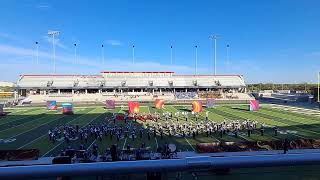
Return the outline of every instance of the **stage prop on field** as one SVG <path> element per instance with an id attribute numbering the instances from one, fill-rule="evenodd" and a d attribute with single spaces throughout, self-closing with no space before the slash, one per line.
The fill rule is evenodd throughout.
<path id="1" fill-rule="evenodd" d="M 203 108 L 202 107 L 202 102 L 200 101 L 193 101 L 192 104 L 192 112 L 202 112 Z"/>
<path id="2" fill-rule="evenodd" d="M 154 103 L 156 109 L 162 109 L 164 106 L 164 100 L 162 99 L 156 99 Z"/>
<path id="3" fill-rule="evenodd" d="M 130 113 L 139 113 L 140 108 L 140 104 L 137 102 L 130 102 L 132 101 L 128 102 L 129 112 Z"/>
<path id="4" fill-rule="evenodd" d="M 4 111 L 4 104 L 0 104 L 0 115 L 4 115 L 5 114 Z"/>
<path id="5" fill-rule="evenodd" d="M 115 100 L 106 100 L 106 108 L 109 109 L 115 109 Z"/>
<path id="6" fill-rule="evenodd" d="M 54 100 L 50 101 L 47 101 L 47 109 L 50 110 L 57 110 L 57 102 Z"/>
<path id="7" fill-rule="evenodd" d="M 258 111 L 260 107 L 259 105 L 259 101 L 257 100 L 250 100 L 250 104 L 249 107 L 250 105 L 249 110 L 252 111 Z"/>
<path id="8" fill-rule="evenodd" d="M 73 114 L 73 104 L 69 103 L 63 103 L 62 106 L 62 113 L 65 114 Z"/>
<path id="9" fill-rule="evenodd" d="M 211 108 L 214 107 L 215 103 L 215 99 L 206 99 L 206 106 L 207 108 Z"/>

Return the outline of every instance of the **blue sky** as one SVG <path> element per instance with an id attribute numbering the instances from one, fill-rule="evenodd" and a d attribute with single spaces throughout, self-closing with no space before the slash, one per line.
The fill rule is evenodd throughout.
<path id="1" fill-rule="evenodd" d="M 52 41 L 47 35 L 48 30 L 59 30 L 61 33 L 56 41 L 57 74 L 98 74 L 102 71 L 174 71 L 179 74 L 194 74 L 195 51 L 193 46 L 198 45 L 198 72 L 202 74 L 212 74 L 214 69 L 213 62 L 213 42 L 207 37 L 214 33 L 219 34 L 221 38 L 217 41 L 217 74 L 243 74 L 248 83 L 257 82 L 291 83 L 304 82 L 316 82 L 317 73 L 320 69 L 320 1 L 314 0 L 299 1 L 293 0 L 280 0 L 258 1 L 249 0 L 193 1 L 189 0 L 135 1 L 131 0 L 97 1 L 84 1 L 60 0 L 50 1 L 14 0 L 1 0 L 0 5 L 0 80 L 11 81 L 16 81 L 19 74 L 53 74 L 52 51 Z M 36 63 L 35 52 L 35 41 L 39 41 L 39 64 Z M 132 58 L 131 44 L 135 44 L 135 65 L 131 64 Z M 105 66 L 101 62 L 101 44 L 104 44 Z M 230 44 L 230 58 L 228 63 L 226 56 L 226 44 Z M 74 43 L 77 43 L 77 64 L 74 63 Z M 170 45 L 173 45 L 173 65 L 170 65 Z"/>

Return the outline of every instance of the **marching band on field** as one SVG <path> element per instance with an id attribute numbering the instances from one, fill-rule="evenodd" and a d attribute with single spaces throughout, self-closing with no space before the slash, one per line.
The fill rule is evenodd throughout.
<path id="1" fill-rule="evenodd" d="M 237 120 L 217 122 L 209 120 L 209 113 L 207 110 L 202 120 L 199 113 L 191 112 L 191 118 L 189 112 L 185 111 L 182 112 L 178 111 L 173 114 L 172 112 L 154 113 L 145 113 L 125 114 L 123 119 L 126 123 L 116 123 L 117 119 L 118 113 L 114 113 L 110 116 L 106 117 L 104 122 L 100 124 L 90 124 L 81 128 L 77 125 L 64 125 L 48 130 L 49 139 L 54 143 L 58 140 L 59 141 L 63 140 L 69 142 L 72 140 L 79 139 L 82 141 L 87 142 L 89 137 L 93 137 L 97 140 L 102 141 L 104 137 L 109 136 L 110 139 L 116 138 L 118 142 L 121 138 L 130 138 L 134 141 L 137 137 L 138 134 L 141 139 L 145 135 L 147 135 L 147 139 L 150 141 L 152 134 L 155 138 L 158 134 L 162 140 L 166 136 L 191 137 L 195 138 L 200 134 L 204 134 L 208 137 L 212 135 L 212 133 L 219 134 L 220 138 L 221 138 L 226 134 L 238 137 L 240 131 L 246 131 L 247 136 L 250 137 L 253 131 L 260 131 L 260 135 L 263 137 L 266 126 L 265 124 L 260 124 L 260 128 L 256 127 L 259 123 L 256 121 L 247 120 L 243 121 Z M 134 121 L 140 120 L 146 122 L 146 127 L 141 126 L 139 123 L 132 123 L 132 119 Z M 278 127 L 273 127 L 274 135 L 277 136 L 278 132 Z M 193 117 L 192 121 L 188 120 Z"/>

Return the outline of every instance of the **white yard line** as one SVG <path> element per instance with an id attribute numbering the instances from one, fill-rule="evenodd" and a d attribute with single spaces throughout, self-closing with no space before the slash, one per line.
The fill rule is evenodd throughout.
<path id="1" fill-rule="evenodd" d="M 315 115 L 316 116 L 320 115 L 318 110 L 308 109 L 297 107 L 291 107 L 283 105 L 269 105 L 270 108 L 285 110 L 291 112 L 293 112 L 303 114 Z"/>
<path id="2" fill-rule="evenodd" d="M 96 141 L 96 139 L 88 146 L 87 150 L 89 150 L 91 147 Z"/>
<path id="3" fill-rule="evenodd" d="M 44 157 L 48 154 L 53 150 L 62 144 L 64 141 L 62 141 L 59 143 L 51 149 L 48 151 L 43 155 L 40 157 Z"/>
<path id="4" fill-rule="evenodd" d="M 158 138 L 154 137 L 156 144 L 157 150 L 159 146 L 158 143 L 157 139 Z M 151 113 L 149 105 L 148 107 L 147 105 L 149 113 Z"/>
<path id="5" fill-rule="evenodd" d="M 2 132 L 10 129 L 19 127 L 25 125 L 26 123 L 30 123 L 33 124 L 31 122 L 42 119 L 47 118 L 46 116 L 39 118 L 29 121 L 25 123 L 24 123 L 14 126 L 11 127 L 0 131 L 0 134 Z M 30 117 L 24 117 L 26 118 L 21 118 L 23 119 L 28 118 Z M 14 122 L 13 120 L 12 122 Z"/>
<path id="6" fill-rule="evenodd" d="M 186 137 L 185 139 L 190 146 L 193 150 L 194 152 L 195 150 L 194 148 L 187 139 Z"/>
<path id="7" fill-rule="evenodd" d="M 30 144 L 31 144 L 39 139 L 40 139 L 47 135 L 48 134 L 45 134 L 41 136 L 23 145 L 18 148 L 19 149 L 21 149 L 29 145 Z"/>
<path id="8" fill-rule="evenodd" d="M 61 116 L 63 117 L 57 118 L 42 124 L 33 128 L 28 130 L 28 131 L 23 132 L 16 135 L 8 138 L 9 139 L 16 137 L 20 135 L 31 131 L 39 127 L 50 123 L 56 120 L 61 119 L 67 116 L 65 115 Z"/>
<path id="9" fill-rule="evenodd" d="M 96 138 L 89 146 L 87 149 L 88 151 L 90 149 L 92 145 L 96 142 Z M 112 121 L 109 121 L 107 125 L 108 126 Z M 117 112 L 119 113 L 121 110 L 121 109 Z"/>
<path id="10" fill-rule="evenodd" d="M 123 145 L 122 150 L 124 149 L 127 139 L 126 137 L 125 140 L 125 141 Z M 129 127 L 131 127 L 133 120 L 131 120 L 130 123 Z M 120 111 L 119 110 L 119 112 L 120 112 Z"/>
<path id="11" fill-rule="evenodd" d="M 217 142 L 222 142 L 218 139 L 213 135 L 210 136 L 215 139 Z"/>
<path id="12" fill-rule="evenodd" d="M 66 116 L 62 116 L 62 117 L 57 118 L 47 122 L 35 127 L 28 130 L 20 133 L 11 137 L 10 137 L 6 139 L 10 139 L 16 137 L 20 135 L 31 131 L 39 127 L 50 123 L 59 119 L 61 119 L 65 117 Z"/>
<path id="13" fill-rule="evenodd" d="M 0 126 L 5 124 L 13 122 L 24 119 L 28 118 L 30 117 L 22 117 L 17 119 L 16 119 L 12 121 L 5 122 L 0 124 Z M 26 113 L 27 114 L 19 114 L 19 116 L 27 116 L 25 115 L 29 116 L 30 116 L 30 115 Z M 11 114 L 8 115 L 14 116 L 16 116 L 15 112 L 14 114 L 9 113 Z M 41 112 L 41 115 L 45 113 L 44 111 L 42 114 Z M 40 115 L 39 113 L 38 115 Z M 8 117 L 10 116 L 6 116 Z M 32 117 L 32 114 L 31 115 Z"/>
<path id="14" fill-rule="evenodd" d="M 123 151 L 127 140 L 127 138 L 125 138 L 125 141 L 123 145 L 122 149 Z"/>
<path id="15" fill-rule="evenodd" d="M 45 133 L 45 134 L 37 138 L 22 146 L 17 149 L 20 149 L 29 145 L 30 144 L 31 144 L 41 138 L 47 135 L 47 133 Z M 94 110 L 92 110 L 88 112 L 87 113 L 80 116 L 76 118 L 75 118 L 72 120 L 66 123 L 67 124 L 69 124 L 74 121 L 86 115 L 90 112 Z"/>
<path id="16" fill-rule="evenodd" d="M 89 122 L 83 126 L 81 127 L 84 127 L 91 123 L 93 121 L 98 118 L 102 115 L 104 114 L 102 114 L 90 120 L 90 122 Z M 56 146 L 50 150 L 43 155 L 42 157 L 43 157 L 53 150 L 57 147 L 59 146 Z M 62 144 L 64 141 L 65 140 L 61 141 L 58 145 Z M 94 110 L 96 110 L 95 108 Z M 86 114 L 88 114 L 87 112 Z"/>

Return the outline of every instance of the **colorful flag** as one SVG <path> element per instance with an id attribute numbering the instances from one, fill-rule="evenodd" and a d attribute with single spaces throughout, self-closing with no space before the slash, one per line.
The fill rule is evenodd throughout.
<path id="1" fill-rule="evenodd" d="M 202 102 L 200 101 L 193 101 L 192 104 L 192 112 L 202 112 L 203 108 L 202 107 Z"/>
<path id="2" fill-rule="evenodd" d="M 128 102 L 129 112 L 130 113 L 138 113 L 140 108 L 140 104 L 137 102 L 130 102 L 132 101 Z"/>
<path id="3" fill-rule="evenodd" d="M 206 106 L 207 108 L 211 108 L 214 107 L 215 103 L 215 99 L 206 99 Z"/>
<path id="4" fill-rule="evenodd" d="M 158 109 L 162 109 L 164 106 L 164 100 L 162 99 L 156 99 L 154 103 L 155 104 L 155 108 Z"/>
<path id="5" fill-rule="evenodd" d="M 106 108 L 109 109 L 115 109 L 115 100 L 106 100 Z"/>
<path id="6" fill-rule="evenodd" d="M 47 109 L 50 110 L 57 110 L 57 102 L 54 100 L 50 101 L 47 101 Z"/>
<path id="7" fill-rule="evenodd" d="M 257 100 L 250 100 L 250 111 L 258 111 L 260 107 L 259 105 L 259 101 Z"/>

